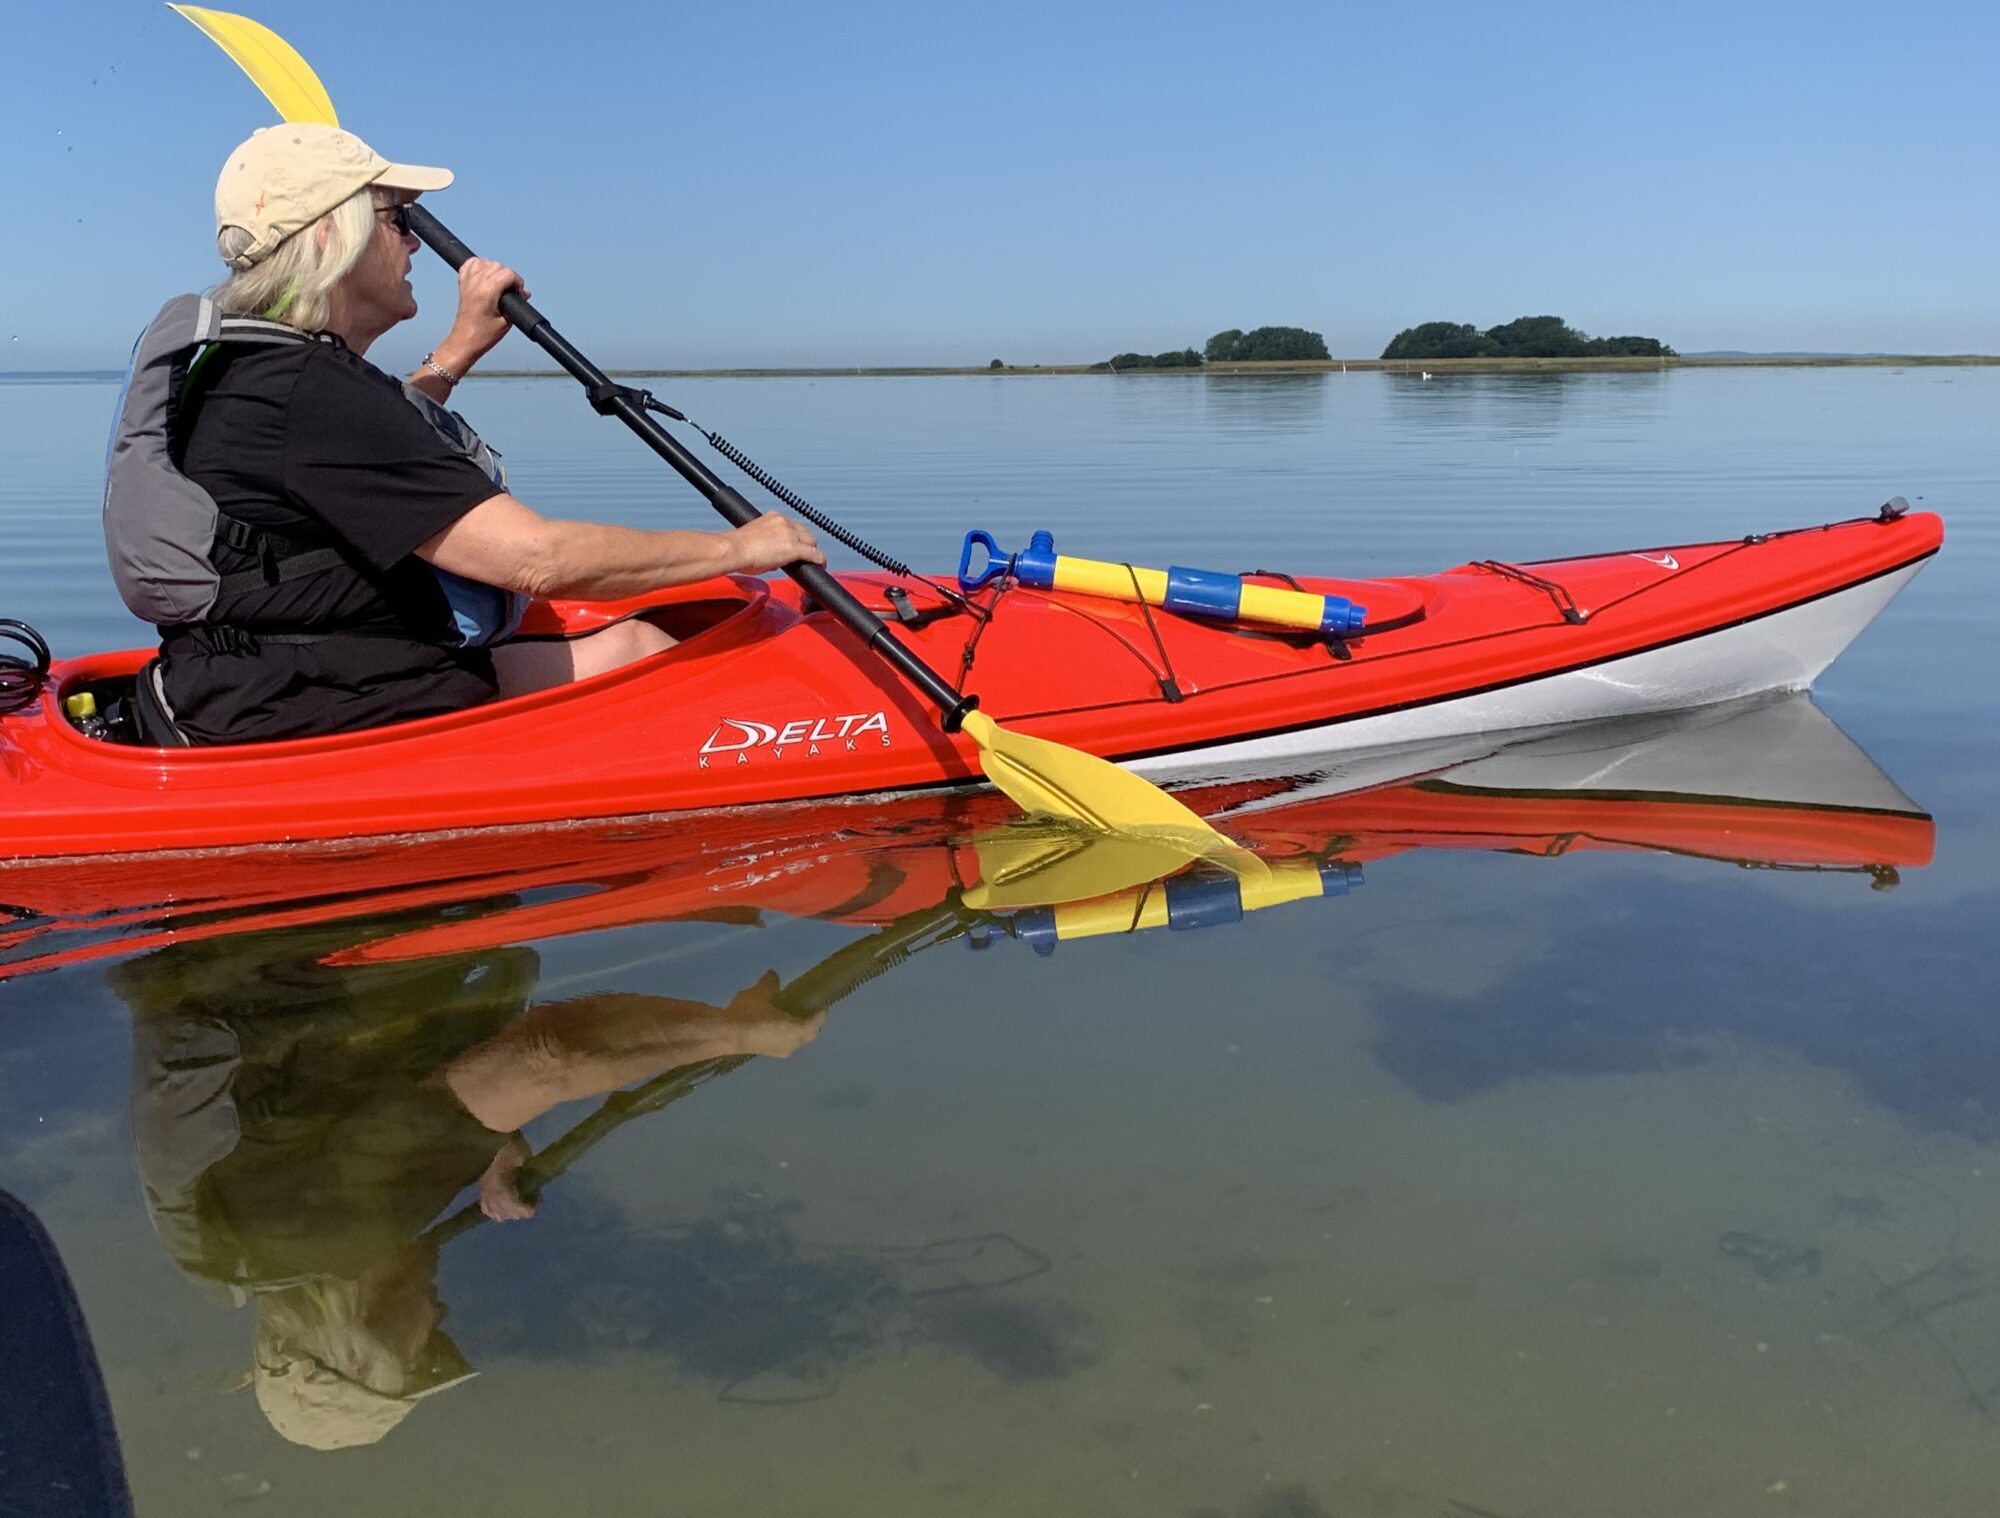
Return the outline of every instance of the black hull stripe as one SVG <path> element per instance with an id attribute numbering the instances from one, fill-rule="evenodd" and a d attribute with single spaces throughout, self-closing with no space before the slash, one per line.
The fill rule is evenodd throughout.
<path id="1" fill-rule="evenodd" d="M 1423 793 L 1483 799 L 1562 802 L 1655 804 L 1676 809 L 1694 805 L 1739 808 L 1747 810 L 1867 816 L 1923 822 L 1935 820 L 1925 811 L 1855 804 L 1657 790 L 1602 788 L 1525 788 L 1475 785 L 1439 779 L 1414 781 L 1410 788 Z"/>

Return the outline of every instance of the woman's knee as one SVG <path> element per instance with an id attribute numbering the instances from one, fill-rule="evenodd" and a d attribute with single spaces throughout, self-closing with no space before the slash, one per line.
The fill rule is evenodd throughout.
<path id="1" fill-rule="evenodd" d="M 676 640 L 653 624 L 635 617 L 584 636 L 564 641 L 533 642 L 502 646 L 494 650 L 500 694 L 503 699 L 592 677 L 616 669 L 674 646 Z"/>
<path id="2" fill-rule="evenodd" d="M 621 666 L 674 646 L 676 640 L 655 625 L 640 618 L 630 618 L 579 641 L 577 645 L 577 678 Z"/>

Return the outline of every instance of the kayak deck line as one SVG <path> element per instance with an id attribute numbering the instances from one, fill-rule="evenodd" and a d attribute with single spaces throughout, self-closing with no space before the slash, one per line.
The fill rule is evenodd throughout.
<path id="1" fill-rule="evenodd" d="M 1305 755 L 1439 739 L 1455 733 L 1599 720 L 1735 700 L 1762 692 L 1802 691 L 1923 563 L 1918 561 L 1777 611 L 1627 652 L 1461 692 L 1398 703 L 1291 726 L 1239 742 L 1134 760 L 1134 767 L 1156 777 L 1252 763 L 1285 763 Z M 1871 599 L 1853 612 L 1835 603 L 1830 627 L 1738 648 L 1744 636 L 1859 594 Z M 1814 652 L 1797 653 L 1795 643 L 1812 645 Z M 1892 581 L 1877 597 L 1869 589 Z"/>
<path id="2" fill-rule="evenodd" d="M 1732 622 L 1720 623 L 1665 639 L 1651 645 L 1598 656 L 1510 681 L 1348 713 L 1339 720 L 1350 721 L 1412 709 L 1435 701 L 1502 690 L 1525 681 L 1585 670 L 1603 663 L 1647 653 L 1781 614 L 1923 564 L 1939 550 L 1932 548 L 1906 562 L 1872 572 L 1852 582 L 1816 592 L 1788 604 L 1752 613 Z M 1536 629 L 1523 627 L 1502 629 L 1470 636 L 1438 647 L 1469 647 L 1483 642 L 1520 636 Z M 1014 713 L 1016 721 L 1075 715 L 1078 707 Z M 1304 723 L 1290 726 L 1274 726 L 1252 736 L 1278 736 L 1320 725 Z M 1169 748 L 1127 757 L 1142 758 L 1176 752 Z M 1185 698 L 1205 693 L 1198 687 L 1182 691 Z M 1399 657 L 1399 651 L 1387 651 L 1376 656 L 1383 659 Z M 1289 673 L 1260 677 L 1272 681 L 1290 678 Z M 1404 655 L 1428 650 L 1400 651 Z M 1475 567 L 1488 567 L 1485 561 Z"/>
<path id="3" fill-rule="evenodd" d="M 1935 514 L 1910 513 L 1746 539 L 1544 561 L 1531 571 L 1587 615 L 1572 623 L 1545 589 L 1472 562 L 1429 575 L 1361 581 L 1298 576 L 1304 593 L 1344 597 L 1386 619 L 1336 641 L 1241 628 L 1123 601 L 996 584 L 970 608 L 944 608 L 942 591 L 921 578 L 844 573 L 840 584 L 869 611 L 917 608 L 898 633 L 932 667 L 951 669 L 997 721 L 1161 779 L 1408 742 L 1699 706 L 1769 691 L 1805 688 L 1940 547 L 1944 528 Z M 535 603 L 523 628 L 539 636 L 576 634 L 642 614 L 682 639 L 673 649 L 576 684 L 372 731 L 233 747 L 157 750 L 87 738 L 62 715 L 66 696 L 92 690 L 101 709 L 150 655 L 136 649 L 56 661 L 38 703 L 0 718 L 0 857 L 22 859 L 432 833 L 979 786 L 978 756 L 969 740 L 940 732 L 923 699 L 868 654 L 860 639 L 787 582 L 730 577 L 613 603 Z"/>
<path id="4" fill-rule="evenodd" d="M 1600 656 L 1557 669 L 1436 697 L 1428 697 L 1345 714 L 1337 722 L 1352 722 L 1414 710 L 1436 702 L 1492 693 L 1537 680 L 1585 671 L 1604 664 L 1662 650 L 1795 610 L 1827 597 L 1840 595 L 1873 581 L 1918 567 L 1937 551 L 1933 550 L 1906 563 L 1877 572 L 1851 584 L 1820 592 L 1785 606 L 1747 616 L 1734 622 L 1681 635 L 1643 648 Z M 1333 724 L 1305 723 L 1268 728 L 1254 737 L 1276 737 Z M 1460 644 L 1520 635 L 1518 629 L 1483 635 Z M 1162 757 L 1177 751 L 1163 748 L 1134 758 Z M 1030 717 L 1061 715 L 1050 711 L 1025 714 Z"/>
<path id="5" fill-rule="evenodd" d="M 1632 648 L 1611 654 L 1602 654 L 1559 668 L 1553 668 L 1527 676 L 1522 676 L 1522 680 L 1534 680 L 1577 670 L 1587 670 L 1596 664 L 1649 652 L 1658 648 L 1666 648 L 1690 638 L 1705 638 L 1716 632 L 1724 632 L 1735 626 L 1770 616 L 1776 616 L 1824 596 L 1835 596 L 1880 576 L 1887 576 L 1923 562 L 1938 552 L 1935 548 L 1928 548 L 1901 564 L 1894 564 L 1842 586 L 1833 586 L 1801 598 L 1784 606 L 1775 606 L 1747 614 L 1734 622 L 1722 622 L 1666 638 L 1644 648 Z M 1513 564 L 1503 564 L 1497 560 L 1479 560 L 1464 567 L 1468 570 L 1484 570 L 1509 578 L 1513 578 L 1549 596 L 1562 616 L 1562 620 L 1571 626 L 1581 626 L 1592 617 L 1633 600 L 1659 586 L 1641 586 L 1593 610 L 1581 610 L 1564 586 L 1537 576 L 1522 576 L 1519 565 Z M 1357 710 L 1341 718 L 1347 722 L 1409 710 L 1436 700 L 1448 700 L 1472 694 L 1483 694 L 1489 690 L 1503 690 L 1512 684 L 1520 684 L 1520 680 L 1513 682 L 1499 680 L 1488 686 L 1467 690 L 1405 702 L 1391 702 L 1370 710 Z M 1378 654 L 1378 658 L 1398 658 L 1398 654 L 1409 654 L 1413 652 L 1435 652 L 1440 648 L 1466 648 L 1501 638 L 1512 638 L 1537 629 L 1531 624 L 1511 628 L 1497 628 L 1488 632 L 1481 632 L 1427 646 L 1421 650 L 1387 650 Z M 1087 610 L 1048 596 L 1048 602 L 1086 620 L 1125 646 L 1142 664 L 1146 664 L 1146 658 L 1102 618 Z M 1104 710 L 1101 705 L 1094 708 L 1075 708 L 1043 708 L 1021 712 L 1012 712 L 1012 720 L 1039 720 L 1043 718 L 1059 718 L 1076 715 L 1087 710 Z M 1257 734 L 1246 734 L 1246 736 L 1281 736 L 1287 732 L 1298 732 L 1323 725 L 1315 722 L 1304 722 L 1290 726 L 1273 726 Z M 1213 690 L 1197 684 L 1178 684 L 1178 691 L 1167 699 L 1176 702 L 1204 694 L 1204 690 Z M 1142 760 L 1179 752 L 1178 748 L 1156 748 L 1132 754 L 1122 754 L 1122 760 Z M 1284 643 L 1284 634 L 1237 628 L 1235 636 L 1255 636 L 1259 638 L 1274 638 Z M 1371 632 L 1387 632 L 1404 624 L 1404 618 L 1396 618 L 1393 623 L 1379 628 L 1370 623 Z M 1310 646 L 1320 646 L 1320 641 L 1309 638 L 1292 638 L 1293 645 L 1304 649 Z M 1279 672 L 1268 676 L 1259 676 L 1268 680 L 1288 680 L 1295 672 Z M 1717 559 L 1689 565 L 1688 573 L 1721 561 Z M 1769 538 L 1758 538 L 1737 544 L 1738 548 L 1747 548 L 1759 542 L 1768 542 Z M 1672 552 L 1672 550 L 1627 550 L 1636 556 L 1650 552 Z M 1154 674 L 1167 674 L 1161 670 L 1154 670 Z M 1565 560 L 1547 560 L 1553 564 Z M 1447 574 L 1456 574 L 1456 570 L 1448 570 Z M 1037 594 L 1031 591 L 1015 594 Z M 1802 530 L 1818 530 L 1818 528 L 1802 528 Z M 1864 520 L 1876 520 L 1876 518 L 1864 518 Z M 1416 616 L 1422 616 L 1422 612 L 1416 612 Z M 1148 670 L 1153 670 L 1149 663 Z"/>

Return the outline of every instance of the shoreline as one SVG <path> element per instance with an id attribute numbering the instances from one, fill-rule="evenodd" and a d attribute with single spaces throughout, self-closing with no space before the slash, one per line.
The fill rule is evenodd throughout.
<path id="1" fill-rule="evenodd" d="M 1112 370 L 1092 365 L 1008 365 L 997 369 L 986 366 L 909 366 L 686 368 L 608 369 L 612 378 L 777 378 L 1014 376 L 1199 377 L 1203 375 L 1317 374 L 1373 371 L 1418 374 L 1649 371 L 1681 368 L 1918 367 L 1971 367 L 2000 365 L 2000 355 L 1756 356 L 1441 359 L 1429 360 L 1346 359 L 1218 363 L 1186 368 Z M 474 372 L 468 379 L 537 379 L 570 377 L 560 369 L 498 369 Z"/>
<path id="2" fill-rule="evenodd" d="M 1137 368 L 1114 371 L 1097 365 L 917 366 L 846 366 L 694 368 L 657 367 L 609 369 L 606 373 L 616 379 L 677 378 L 781 378 L 1017 376 L 1198 377 L 1205 375 L 1270 375 L 1384 372 L 1432 376 L 1479 373 L 1584 373 L 1610 371 L 1655 371 L 1685 368 L 2000 367 L 2000 354 L 1922 355 L 1730 355 L 1674 357 L 1506 358 L 1407 360 L 1357 359 L 1263 361 L 1207 364 L 1189 368 Z M 119 382 L 123 370 L 0 370 L 0 382 Z M 561 368 L 475 370 L 466 380 L 569 379 Z"/>

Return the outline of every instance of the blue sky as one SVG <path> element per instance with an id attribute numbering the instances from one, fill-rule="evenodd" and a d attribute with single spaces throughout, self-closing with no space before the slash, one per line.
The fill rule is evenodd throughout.
<path id="1" fill-rule="evenodd" d="M 1398 328 L 1431 318 L 1491 323 L 1551 311 L 1589 332 L 1654 334 L 1681 348 L 2000 352 L 1999 5 L 1255 4 L 777 4 L 411 4 L 406 0 L 242 0 L 315 66 L 347 124 L 389 156 L 453 167 L 460 182 L 431 203 L 470 244 L 525 270 L 542 309 L 601 363 L 697 365 L 1066 362 L 1199 343 L 1220 328 L 1290 323 L 1322 330 L 1337 355 L 1374 355 Z M 115 366 L 162 298 L 215 281 L 210 194 L 222 158 L 271 112 L 246 79 L 192 27 L 153 0 L 12 1 L 0 87 L 0 142 L 12 211 L 0 239 L 0 369 Z M 448 319 L 449 275 L 426 253 L 417 277 L 425 312 L 382 355 L 421 352 Z M 514 337 L 495 361 L 540 358 Z"/>

